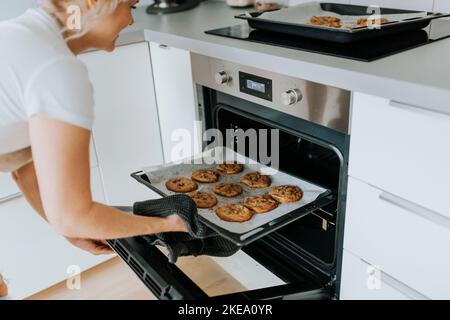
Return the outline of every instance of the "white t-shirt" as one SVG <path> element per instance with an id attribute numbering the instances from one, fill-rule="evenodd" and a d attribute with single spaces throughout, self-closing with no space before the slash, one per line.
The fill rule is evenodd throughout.
<path id="1" fill-rule="evenodd" d="M 29 147 L 28 120 L 35 115 L 43 115 L 91 130 L 93 122 L 93 108 L 94 104 L 93 89 L 85 66 L 69 49 L 61 33 L 57 22 L 42 9 L 30 9 L 25 13 L 14 20 L 0 22 L 0 155 Z"/>

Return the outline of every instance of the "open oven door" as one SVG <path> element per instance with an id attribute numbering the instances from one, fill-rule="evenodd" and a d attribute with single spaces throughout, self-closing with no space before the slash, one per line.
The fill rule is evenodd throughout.
<path id="1" fill-rule="evenodd" d="M 208 257 L 189 257 L 191 263 L 188 271 L 181 261 L 186 258 L 180 258 L 176 265 L 169 263 L 165 254 L 155 246 L 150 246 L 142 237 L 129 238 L 109 241 L 110 245 L 115 251 L 129 266 L 153 294 L 160 300 L 197 300 L 214 299 L 245 300 L 309 300 L 330 299 L 334 296 L 333 289 L 328 287 L 326 282 L 304 276 L 300 270 L 296 270 L 296 275 L 287 279 L 287 273 L 282 272 L 284 280 L 280 278 L 272 271 L 277 268 L 272 264 L 270 270 L 245 253 L 245 248 L 232 257 L 215 259 Z M 214 264 L 214 272 L 222 272 L 226 273 L 225 269 L 236 268 L 238 276 L 230 272 L 227 277 L 235 277 L 239 279 L 232 279 L 235 285 L 231 285 L 221 278 L 213 280 L 215 284 L 215 289 L 209 284 L 205 285 L 201 275 L 207 271 L 205 265 L 206 258 Z M 258 246 L 258 241 L 248 246 Z M 257 284 L 255 278 L 260 278 Z"/>

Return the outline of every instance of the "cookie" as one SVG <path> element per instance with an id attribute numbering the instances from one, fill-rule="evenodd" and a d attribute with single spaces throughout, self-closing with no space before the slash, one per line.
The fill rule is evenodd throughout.
<path id="1" fill-rule="evenodd" d="M 390 22 L 388 19 L 384 18 L 376 19 L 374 18 L 370 19 L 362 18 L 357 21 L 357 25 L 360 27 L 367 26 L 373 26 L 385 24 Z"/>
<path id="2" fill-rule="evenodd" d="M 263 213 L 268 212 L 278 207 L 279 203 L 278 201 L 273 198 L 269 195 L 258 195 L 254 196 L 246 197 L 244 201 L 244 205 L 248 207 L 257 213 Z"/>
<path id="3" fill-rule="evenodd" d="M 243 191 L 242 187 L 238 184 L 226 183 L 220 183 L 216 185 L 215 185 L 213 189 L 213 192 L 219 195 L 226 197 L 234 197 L 240 195 Z"/>
<path id="4" fill-rule="evenodd" d="M 262 175 L 261 173 L 257 172 L 252 172 L 254 173 L 249 173 L 243 176 L 240 182 L 245 185 L 251 188 L 257 188 L 255 189 L 261 188 L 265 188 L 269 186 L 271 182 L 270 177 L 266 175 Z"/>
<path id="5" fill-rule="evenodd" d="M 191 197 L 196 204 L 197 208 L 201 208 L 203 209 L 210 208 L 214 207 L 217 203 L 218 202 L 216 196 L 210 193 L 206 192 L 199 191 L 195 191 L 195 192 L 188 193 L 188 196 Z"/>
<path id="6" fill-rule="evenodd" d="M 213 170 L 202 169 L 200 170 L 194 171 L 192 174 L 192 179 L 198 182 L 203 183 L 213 183 L 218 181 L 219 177 L 219 173 Z"/>
<path id="7" fill-rule="evenodd" d="M 244 222 L 249 220 L 254 216 L 254 211 L 241 204 L 226 204 L 216 209 L 216 215 L 221 219 L 225 221 L 232 222 Z"/>
<path id="8" fill-rule="evenodd" d="M 299 187 L 295 186 L 291 186 L 285 185 L 287 186 L 277 186 L 273 188 L 269 191 L 269 195 L 281 203 L 286 203 L 295 202 L 301 200 L 301 199 L 303 195 L 302 191 Z"/>
<path id="9" fill-rule="evenodd" d="M 217 170 L 224 174 L 229 175 L 236 174 L 242 172 L 244 167 L 242 164 L 235 162 L 224 162 L 223 164 L 219 164 L 217 167 Z"/>
<path id="10" fill-rule="evenodd" d="M 341 28 L 341 21 L 339 18 L 328 16 L 312 16 L 310 19 L 310 23 L 313 25 L 317 26 L 330 27 L 337 28 Z"/>
<path id="11" fill-rule="evenodd" d="M 166 188 L 171 191 L 179 193 L 182 193 L 191 192 L 197 189 L 198 189 L 198 187 L 197 183 L 188 178 L 181 177 L 177 177 L 169 180 L 165 183 Z"/>
<path id="12" fill-rule="evenodd" d="M 282 7 L 279 3 L 275 2 L 256 2 L 255 4 L 255 8 L 260 11 L 267 11 L 279 9 Z"/>

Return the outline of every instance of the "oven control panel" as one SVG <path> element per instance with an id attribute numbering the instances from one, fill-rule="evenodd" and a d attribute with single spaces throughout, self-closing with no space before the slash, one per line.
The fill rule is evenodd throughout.
<path id="1" fill-rule="evenodd" d="M 198 85 L 202 86 L 231 95 L 307 120 L 335 129 L 348 134 L 350 108 L 350 92 L 345 90 L 308 81 L 301 79 L 227 61 L 196 54 L 192 54 L 192 66 L 194 82 Z"/>
<path id="2" fill-rule="evenodd" d="M 293 105 L 302 100 L 303 96 L 300 90 L 298 89 L 291 89 L 286 91 L 281 94 L 281 99 L 284 106 L 288 106 Z"/>
<path id="3" fill-rule="evenodd" d="M 274 101 L 273 100 L 272 80 L 251 74 L 246 73 L 239 70 L 239 84 L 240 92 L 245 93 L 249 95 L 270 101 Z"/>

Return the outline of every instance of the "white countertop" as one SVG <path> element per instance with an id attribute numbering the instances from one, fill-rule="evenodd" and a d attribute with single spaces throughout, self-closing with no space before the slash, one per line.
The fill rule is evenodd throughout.
<path id="1" fill-rule="evenodd" d="M 450 38 L 369 63 L 313 53 L 215 36 L 203 33 L 207 30 L 239 24 L 244 22 L 233 18 L 243 9 L 231 9 L 224 2 L 210 0 L 201 3 L 199 7 L 189 11 L 159 16 L 147 15 L 144 6 L 135 11 L 135 24 L 124 31 L 119 40 L 119 44 L 123 44 L 147 40 L 205 55 L 304 79 L 349 90 L 370 94 L 448 114 L 450 113 Z"/>

